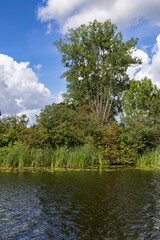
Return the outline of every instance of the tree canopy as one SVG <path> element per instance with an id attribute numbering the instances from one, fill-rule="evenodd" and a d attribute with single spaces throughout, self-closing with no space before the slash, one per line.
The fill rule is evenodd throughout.
<path id="1" fill-rule="evenodd" d="M 93 105 L 91 106 L 97 113 L 102 122 L 106 122 L 121 110 L 121 96 L 128 86 L 129 78 L 126 72 L 128 67 L 132 65 L 138 64 L 142 61 L 132 55 L 133 52 L 137 43 L 137 39 L 132 38 L 126 42 L 123 42 L 123 37 L 121 32 L 117 32 L 117 27 L 108 20 L 103 23 L 101 23 L 96 20 L 86 25 L 82 25 L 76 29 L 69 29 L 64 38 L 59 40 L 54 43 L 62 55 L 62 63 L 68 70 L 61 76 L 66 78 L 67 83 L 67 93 L 65 96 L 66 100 L 78 106 L 85 104 Z"/>
<path id="2" fill-rule="evenodd" d="M 139 81 L 131 80 L 129 89 L 125 93 L 122 99 L 123 111 L 121 116 L 121 120 L 124 124 L 126 126 L 126 130 L 132 139 L 132 144 L 138 152 L 143 153 L 148 147 L 149 149 L 156 148 L 160 143 L 160 91 L 157 86 L 152 83 L 151 79 L 145 78 Z"/>
<path id="3" fill-rule="evenodd" d="M 125 92 L 123 98 L 122 97 L 123 112 L 121 116 L 122 122 L 123 122 L 127 125 L 130 125 L 132 121 L 137 121 L 137 122 L 155 124 L 159 117 L 160 120 L 160 91 L 157 87 L 157 86 L 153 84 L 151 80 L 146 77 L 143 79 L 138 81 L 134 80 L 130 81 L 130 85 L 129 89 Z"/>

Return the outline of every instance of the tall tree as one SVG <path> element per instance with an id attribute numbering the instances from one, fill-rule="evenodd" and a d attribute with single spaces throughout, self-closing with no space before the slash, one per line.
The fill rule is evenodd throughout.
<path id="1" fill-rule="evenodd" d="M 133 38 L 126 42 L 123 42 L 123 38 L 121 32 L 116 33 L 117 29 L 116 25 L 112 24 L 110 20 L 101 23 L 96 20 L 88 25 L 82 25 L 76 29 L 69 29 L 64 38 L 54 43 L 62 55 L 62 63 L 68 70 L 61 76 L 66 78 L 67 83 L 67 90 L 66 99 L 76 105 L 80 105 L 87 104 L 92 105 L 93 108 L 97 113 L 100 119 L 104 122 L 108 121 L 113 116 L 120 110 L 120 101 L 123 91 L 127 89 L 129 78 L 126 72 L 127 68 L 132 65 L 138 64 L 142 61 L 136 58 L 133 58 L 132 53 L 138 40 Z"/>

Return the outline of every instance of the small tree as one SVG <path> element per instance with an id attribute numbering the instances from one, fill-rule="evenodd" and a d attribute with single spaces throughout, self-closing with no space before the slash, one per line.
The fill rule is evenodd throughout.
<path id="1" fill-rule="evenodd" d="M 41 110 L 40 114 L 36 116 L 36 120 L 39 125 L 44 127 L 49 131 L 57 128 L 60 124 L 61 123 L 66 122 L 64 121 L 69 121 L 73 118 L 75 114 L 74 110 L 72 110 L 71 106 L 68 106 L 64 103 L 56 104 L 54 103 L 50 105 L 46 105 L 44 109 Z"/>
<path id="2" fill-rule="evenodd" d="M 67 94 L 65 95 L 65 99 L 79 106 L 85 104 L 92 105 L 94 110 L 97 112 L 98 116 L 103 122 L 107 122 L 113 116 L 119 112 L 121 108 L 121 98 L 123 91 L 128 87 L 129 78 L 126 72 L 127 68 L 132 65 L 139 64 L 140 60 L 136 58 L 133 58 L 132 53 L 137 42 L 137 39 L 131 38 L 128 42 L 123 42 L 123 38 L 120 32 L 116 33 L 117 27 L 108 20 L 103 23 L 96 21 L 96 20 L 88 25 L 82 25 L 76 29 L 69 29 L 64 38 L 54 43 L 62 55 L 62 63 L 68 70 L 61 76 L 66 78 L 67 83 Z"/>

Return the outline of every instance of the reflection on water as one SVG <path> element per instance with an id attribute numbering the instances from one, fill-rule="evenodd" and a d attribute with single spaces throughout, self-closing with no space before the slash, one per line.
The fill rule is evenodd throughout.
<path id="1" fill-rule="evenodd" d="M 0 172 L 0 239 L 90 239 L 160 239 L 160 171 L 156 170 L 149 171 L 145 171 L 134 169 L 130 169 L 123 171 L 115 171 L 109 172 L 103 171 L 99 172 L 85 171 L 57 171 L 52 173 L 46 172 L 32 172 L 12 173 Z"/>

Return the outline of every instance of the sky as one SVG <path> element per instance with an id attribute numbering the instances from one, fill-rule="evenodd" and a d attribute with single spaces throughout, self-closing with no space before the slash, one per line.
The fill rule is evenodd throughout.
<path id="1" fill-rule="evenodd" d="M 128 40 L 132 37 L 138 38 L 137 50 L 134 54 L 142 59 L 143 63 L 141 66 L 134 68 L 129 68 L 128 73 L 130 77 L 139 80 L 146 76 L 152 79 L 155 84 L 160 88 L 160 0 L 136 0 L 132 1 L 124 0 L 28 0 L 1 0 L 0 3 L 0 109 L 3 115 L 16 114 L 20 115 L 25 112 L 30 119 L 30 124 L 34 123 L 36 114 L 48 104 L 62 101 L 62 93 L 66 91 L 66 84 L 65 79 L 61 79 L 60 76 L 65 70 L 61 63 L 61 58 L 60 54 L 52 43 L 57 40 L 63 37 L 68 28 L 74 28 L 87 23 L 96 19 L 101 22 L 109 19 L 118 26 L 118 31 L 122 31 L 124 41 Z"/>

